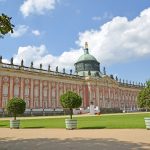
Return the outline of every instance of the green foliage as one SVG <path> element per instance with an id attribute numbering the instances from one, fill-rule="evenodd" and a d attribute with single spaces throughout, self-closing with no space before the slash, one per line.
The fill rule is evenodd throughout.
<path id="1" fill-rule="evenodd" d="M 141 108 L 150 109 L 150 80 L 146 82 L 146 87 L 142 90 L 139 92 L 137 100 L 138 100 L 137 103 L 138 101 L 138 106 Z"/>
<path id="2" fill-rule="evenodd" d="M 69 108 L 70 110 L 70 117 L 72 120 L 72 112 L 73 108 L 79 108 L 80 107 L 82 103 L 82 99 L 77 93 L 70 91 L 67 92 L 60 97 L 61 104 L 63 107 L 64 108 Z"/>
<path id="3" fill-rule="evenodd" d="M 11 18 L 4 14 L 1 14 L 0 17 L 0 38 L 4 38 L 2 37 L 9 32 L 13 33 L 13 29 L 14 25 L 12 24 L 11 23 Z"/>
<path id="4" fill-rule="evenodd" d="M 26 105 L 25 101 L 20 98 L 17 98 L 16 97 L 12 98 L 12 99 L 8 101 L 7 106 L 7 110 L 8 112 L 13 114 L 15 120 L 16 120 L 16 116 L 19 115 L 23 114 L 25 110 L 26 106 Z"/>

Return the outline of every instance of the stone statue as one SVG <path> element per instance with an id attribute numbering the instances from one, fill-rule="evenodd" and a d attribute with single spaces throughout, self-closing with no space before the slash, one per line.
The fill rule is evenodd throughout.
<path id="1" fill-rule="evenodd" d="M 23 62 L 24 62 L 22 58 L 21 63 L 21 67 L 23 67 Z"/>
<path id="2" fill-rule="evenodd" d="M 125 83 L 123 78 L 123 85 Z"/>
<path id="3" fill-rule="evenodd" d="M 11 65 L 13 65 L 13 56 L 11 59 Z"/>
<path id="4" fill-rule="evenodd" d="M 111 73 L 110 78 L 113 79 L 114 79 L 114 77 Z"/>
<path id="5" fill-rule="evenodd" d="M 2 63 L 2 56 L 0 56 L 0 63 Z"/>
<path id="6" fill-rule="evenodd" d="M 48 65 L 48 72 L 50 72 L 50 65 Z"/>
<path id="7" fill-rule="evenodd" d="M 72 73 L 72 69 L 70 69 L 70 76 Z"/>
<path id="8" fill-rule="evenodd" d="M 42 69 L 42 64 L 40 64 L 40 69 Z"/>
<path id="9" fill-rule="evenodd" d="M 56 72 L 58 72 L 58 65 L 56 68 Z"/>
<path id="10" fill-rule="evenodd" d="M 65 75 L 65 68 L 63 68 L 63 72 Z"/>
<path id="11" fill-rule="evenodd" d="M 103 74 L 106 75 L 106 70 L 104 66 L 103 69 Z"/>
<path id="12" fill-rule="evenodd" d="M 31 68 L 33 68 L 33 62 L 32 60 L 30 67 Z"/>
<path id="13" fill-rule="evenodd" d="M 116 81 L 118 81 L 118 77 L 116 75 Z"/>

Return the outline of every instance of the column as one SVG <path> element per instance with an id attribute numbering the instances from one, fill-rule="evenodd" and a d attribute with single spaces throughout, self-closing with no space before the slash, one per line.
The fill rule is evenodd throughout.
<path id="1" fill-rule="evenodd" d="M 52 98 L 51 93 L 51 82 L 49 82 L 48 85 L 48 106 L 50 109 L 51 105 L 51 96 Z"/>
<path id="2" fill-rule="evenodd" d="M 84 107 L 88 107 L 89 105 L 88 92 L 88 86 L 86 84 L 84 87 L 85 91 L 84 89 L 85 93 L 84 91 L 84 96 L 85 102 Z"/>
<path id="3" fill-rule="evenodd" d="M 24 98 L 24 78 L 21 78 L 20 91 L 21 92 L 20 95 L 23 100 Z"/>
<path id="4" fill-rule="evenodd" d="M 33 102 L 33 89 L 34 91 L 33 86 L 33 79 L 31 79 L 31 84 L 30 91 L 31 95 L 30 104 L 30 108 L 33 108 L 34 107 Z"/>
<path id="5" fill-rule="evenodd" d="M 9 95 L 10 95 L 9 99 L 12 99 L 14 95 L 14 88 L 13 77 L 10 77 L 10 83 L 9 87 L 10 85 L 9 90 Z"/>
<path id="6" fill-rule="evenodd" d="M 97 84 L 96 89 L 96 99 L 99 109 L 100 107 L 100 99 L 99 92 L 99 88 Z"/>
<path id="7" fill-rule="evenodd" d="M 56 96 L 55 108 L 59 107 L 58 106 L 59 101 L 58 103 L 59 100 L 59 84 L 60 83 L 56 82 L 56 94 L 55 92 Z"/>
<path id="8" fill-rule="evenodd" d="M 40 105 L 39 105 L 41 109 L 42 107 L 43 98 L 42 100 L 43 91 L 42 82 L 40 79 L 40 91 L 39 95 L 40 99 L 39 98 Z"/>
<path id="9" fill-rule="evenodd" d="M 2 108 L 2 76 L 0 76 L 0 108 Z"/>

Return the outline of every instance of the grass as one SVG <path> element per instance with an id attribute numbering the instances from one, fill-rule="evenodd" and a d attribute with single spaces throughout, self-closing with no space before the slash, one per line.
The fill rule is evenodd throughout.
<path id="1" fill-rule="evenodd" d="M 141 128 L 139 129 L 145 128 L 144 119 L 144 117 L 150 117 L 150 113 L 141 113 L 137 114 L 129 114 L 111 115 L 107 115 L 93 116 L 75 117 L 78 121 L 78 128 L 81 129 L 100 129 L 104 128 L 111 129 L 134 129 Z M 65 128 L 64 118 L 45 118 L 41 119 L 25 119 L 21 120 L 21 128 Z M 9 120 L 0 120 L 0 128 L 6 127 L 4 128 L 9 128 Z"/>

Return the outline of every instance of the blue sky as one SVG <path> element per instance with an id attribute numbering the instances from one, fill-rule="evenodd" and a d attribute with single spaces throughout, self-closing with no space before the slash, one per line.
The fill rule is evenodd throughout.
<path id="1" fill-rule="evenodd" d="M 62 68 L 70 69 L 74 69 L 74 64 L 77 60 L 79 56 L 83 54 L 82 48 L 87 40 L 89 44 L 89 50 L 92 55 L 94 55 L 101 64 L 101 70 L 105 66 L 108 74 L 113 74 L 124 80 L 139 82 L 144 82 L 150 78 L 150 41 L 149 43 L 150 35 L 150 0 L 73 0 L 12 0 L 14 1 L 6 0 L 0 0 L 0 12 L 8 15 L 12 17 L 12 21 L 15 26 L 15 32 L 12 34 L 8 34 L 4 39 L 0 39 L 0 53 L 3 57 L 3 62 L 9 62 L 10 58 L 13 57 L 16 64 L 20 64 L 21 59 L 24 59 L 25 66 L 29 66 L 31 61 L 34 61 L 34 66 L 38 67 L 41 62 L 46 69 L 49 63 L 54 71 L 55 66 L 59 66 L 59 71 L 62 71 Z"/>

